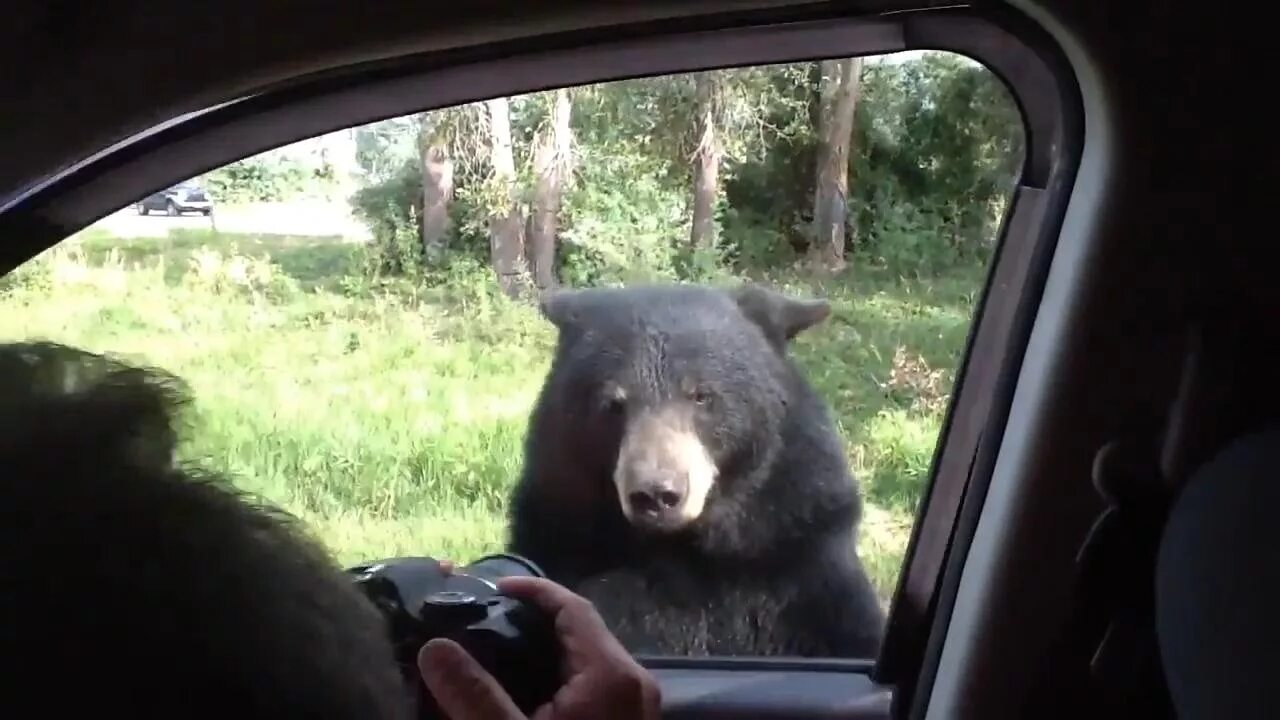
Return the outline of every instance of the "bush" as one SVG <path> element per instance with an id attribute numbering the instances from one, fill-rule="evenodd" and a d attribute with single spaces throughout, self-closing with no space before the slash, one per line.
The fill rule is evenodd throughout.
<path id="1" fill-rule="evenodd" d="M 410 274 L 421 269 L 423 259 L 420 218 L 422 191 L 421 172 L 415 161 L 403 163 L 399 171 L 383 181 L 360 189 L 350 198 L 353 211 L 369 228 L 373 241 L 367 250 L 366 270 L 373 275 L 399 275 Z"/>
<path id="2" fill-rule="evenodd" d="M 286 200 L 309 191 L 330 186 L 336 181 L 332 169 L 326 165 L 313 170 L 290 158 L 276 159 L 252 157 L 219 168 L 204 175 L 204 183 L 216 201 L 229 203 L 246 202 L 268 202 Z"/>
<path id="3" fill-rule="evenodd" d="M 565 199 L 561 234 L 560 275 L 562 281 L 570 285 L 613 285 L 632 282 L 674 279 L 680 276 L 679 249 L 688 245 L 690 229 L 686 214 L 686 191 L 663 182 L 662 169 L 650 159 L 628 153 L 609 154 L 589 155 L 582 161 L 574 189 Z"/>

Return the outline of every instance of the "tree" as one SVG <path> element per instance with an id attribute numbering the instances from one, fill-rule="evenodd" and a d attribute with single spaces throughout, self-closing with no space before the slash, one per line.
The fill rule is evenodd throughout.
<path id="1" fill-rule="evenodd" d="M 527 240 L 528 257 L 536 287 L 541 290 L 556 285 L 555 264 L 558 223 L 565 183 L 571 172 L 572 129 L 571 124 L 572 105 L 569 90 L 561 88 L 551 95 L 550 117 L 535 136 L 533 165 L 535 182 Z"/>
<path id="2" fill-rule="evenodd" d="M 453 196 L 454 182 L 454 164 L 445 130 L 443 113 L 424 113 L 421 118 L 420 151 L 423 188 L 421 220 L 421 234 L 424 257 L 429 266 L 438 265 L 444 258 L 446 235 L 450 221 L 449 206 Z"/>
<path id="3" fill-rule="evenodd" d="M 715 211 L 720 192 L 719 181 L 720 164 L 723 156 L 723 142 L 718 124 L 723 97 L 722 79 L 718 70 L 695 74 L 695 103 L 696 145 L 694 153 L 693 206 L 691 234 L 691 244 L 694 249 L 706 249 L 714 247 L 716 236 L 716 224 Z"/>
<path id="4" fill-rule="evenodd" d="M 821 95 L 817 133 L 820 141 L 817 164 L 813 217 L 813 233 L 810 255 L 816 266 L 835 271 L 845 268 L 845 231 L 848 215 L 847 211 L 849 159 L 854 117 L 858 101 L 862 63 L 861 58 L 821 61 Z"/>
<path id="5" fill-rule="evenodd" d="M 524 258 L 524 224 L 520 208 L 516 200 L 516 174 L 513 154 L 509 102 L 508 98 L 496 98 L 485 102 L 488 113 L 490 136 L 490 157 L 492 172 L 493 193 L 490 197 L 489 222 L 491 261 L 501 287 L 506 294 L 513 297 L 518 294 L 526 274 Z"/>
<path id="6" fill-rule="evenodd" d="M 444 234 L 449 242 L 443 262 L 464 256 L 489 266 L 510 292 L 529 277 L 537 287 L 699 279 L 722 269 L 749 271 L 790 265 L 805 255 L 816 270 L 860 261 L 914 275 L 985 260 L 1022 162 L 1022 117 L 1000 79 L 976 63 L 943 52 L 904 62 L 835 60 L 643 78 L 527 95 L 433 111 L 430 132 L 414 118 L 380 122 L 359 131 L 364 187 L 353 200 L 372 231 L 379 273 L 409 273 L 431 268 L 422 250 Z M 452 164 L 452 199 L 446 181 Z"/>

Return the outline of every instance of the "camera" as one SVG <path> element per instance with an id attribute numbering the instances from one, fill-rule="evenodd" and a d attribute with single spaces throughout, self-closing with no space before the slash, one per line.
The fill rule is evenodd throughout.
<path id="1" fill-rule="evenodd" d="M 448 638 L 458 643 L 496 679 L 526 715 L 551 699 L 560 686 L 561 653 L 552 618 L 536 606 L 498 593 L 496 581 L 507 576 L 546 577 L 534 562 L 509 553 L 486 556 L 451 573 L 444 573 L 437 560 L 429 557 L 406 557 L 386 559 L 348 568 L 356 585 L 384 615 L 398 664 L 416 699 L 421 719 L 444 717 L 420 678 L 417 663 L 418 651 L 432 638 Z"/>

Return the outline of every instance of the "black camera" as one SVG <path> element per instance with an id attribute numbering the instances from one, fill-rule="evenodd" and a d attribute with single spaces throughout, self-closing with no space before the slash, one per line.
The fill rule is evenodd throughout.
<path id="1" fill-rule="evenodd" d="M 443 716 L 421 679 L 417 667 L 417 652 L 432 638 L 448 638 L 458 643 L 495 677 L 520 709 L 528 715 L 551 699 L 560 686 L 560 649 L 552 618 L 536 606 L 498 593 L 496 580 L 510 576 L 546 577 L 532 561 L 511 554 L 489 555 L 447 575 L 435 559 L 424 557 L 391 558 L 347 569 L 357 586 L 383 612 L 399 665 L 418 703 L 420 718 L 437 718 Z"/>

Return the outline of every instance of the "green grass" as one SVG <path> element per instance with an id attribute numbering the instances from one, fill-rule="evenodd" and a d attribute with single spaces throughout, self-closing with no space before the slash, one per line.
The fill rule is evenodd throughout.
<path id="1" fill-rule="evenodd" d="M 165 368 L 187 379 L 196 394 L 195 426 L 183 451 L 187 458 L 232 472 L 242 487 L 299 514 L 345 563 L 398 553 L 425 553 L 465 560 L 500 547 L 504 532 L 504 498 L 519 470 L 526 417 L 548 365 L 554 333 L 532 307 L 511 303 L 486 289 L 486 278 L 464 279 L 446 291 L 372 290 L 352 276 L 358 249 L 335 238 L 219 235 L 189 231 L 164 239 L 118 239 L 91 233 L 72 239 L 5 279 L 0 304 L 0 338 L 56 340 Z M 811 379 L 832 405 L 855 470 L 869 499 L 860 549 L 882 594 L 892 593 L 964 338 L 979 276 L 971 271 L 925 281 L 904 282 L 867 269 L 845 283 L 812 288 L 797 280 L 788 284 L 797 292 L 824 294 L 836 307 L 831 320 L 798 339 L 794 350 Z"/>

